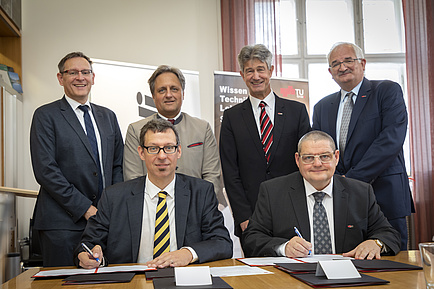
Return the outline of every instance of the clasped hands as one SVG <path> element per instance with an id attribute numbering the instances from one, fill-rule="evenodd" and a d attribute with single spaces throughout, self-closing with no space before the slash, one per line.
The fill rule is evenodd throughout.
<path id="1" fill-rule="evenodd" d="M 171 267 L 186 266 L 192 261 L 193 257 L 190 251 L 185 248 L 176 251 L 164 253 L 160 256 L 152 260 L 147 262 L 146 265 L 151 268 L 160 268 Z M 84 252 L 79 253 L 78 257 L 80 266 L 86 269 L 90 269 L 94 268 L 99 267 L 103 259 L 103 254 L 102 249 L 98 244 L 91 249 L 94 259 L 88 252 Z M 100 262 L 96 261 L 94 258 L 99 258 Z"/>
<path id="2" fill-rule="evenodd" d="M 381 248 L 376 244 L 374 240 L 366 240 L 358 245 L 356 248 L 348 252 L 341 254 L 345 257 L 352 257 L 356 259 L 366 259 L 370 260 L 375 258 L 376 259 L 381 259 Z M 285 246 L 285 253 L 286 257 L 304 257 L 308 256 L 310 250 L 312 250 L 312 244 L 309 242 L 297 236 L 291 239 Z"/>

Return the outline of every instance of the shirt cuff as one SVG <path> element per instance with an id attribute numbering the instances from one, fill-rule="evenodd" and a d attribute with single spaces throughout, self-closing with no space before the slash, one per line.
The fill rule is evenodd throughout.
<path id="1" fill-rule="evenodd" d="M 277 247 L 276 253 L 280 256 L 286 256 L 285 251 L 286 246 L 289 241 L 288 241 L 283 244 Z"/>
<path id="2" fill-rule="evenodd" d="M 194 249 L 190 247 L 184 247 L 180 248 L 182 249 L 184 248 L 189 250 L 193 257 L 190 263 L 193 263 L 197 261 L 198 260 L 198 256 Z"/>

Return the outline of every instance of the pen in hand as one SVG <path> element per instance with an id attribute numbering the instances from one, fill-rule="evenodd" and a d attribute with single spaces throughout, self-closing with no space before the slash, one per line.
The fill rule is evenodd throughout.
<path id="1" fill-rule="evenodd" d="M 303 239 L 304 239 L 301 234 L 297 228 L 298 227 L 294 227 L 294 230 L 298 237 L 299 237 Z M 311 255 L 311 250 L 309 250 L 309 255 Z"/>
<path id="2" fill-rule="evenodd" d="M 92 256 L 92 258 L 93 258 L 98 262 L 100 262 L 99 258 L 95 258 L 92 251 L 83 243 L 81 244 L 84 250 Z"/>

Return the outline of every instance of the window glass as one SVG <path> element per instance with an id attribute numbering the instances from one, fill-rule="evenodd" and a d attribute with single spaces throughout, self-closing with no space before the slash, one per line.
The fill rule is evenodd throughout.
<path id="1" fill-rule="evenodd" d="M 294 79 L 298 79 L 300 78 L 299 69 L 299 65 L 297 64 L 293 64 L 286 63 L 282 64 L 282 77 Z"/>
<path id="2" fill-rule="evenodd" d="M 336 84 L 331 75 L 328 71 L 328 63 L 312 63 L 308 65 L 309 92 L 309 102 L 311 117 L 312 119 L 312 114 L 314 105 L 320 100 L 324 97 L 332 93 L 340 90 L 340 87 Z"/>
<path id="3" fill-rule="evenodd" d="M 281 51 L 283 55 L 298 55 L 297 27 L 297 23 L 296 8 L 295 0 L 284 0 L 280 2 L 280 15 L 281 35 L 280 39 L 281 43 Z"/>
<path id="4" fill-rule="evenodd" d="M 403 31 L 404 31 L 403 25 L 401 1 L 391 0 L 363 0 L 363 20 L 365 53 L 403 53 L 405 48 Z"/>
<path id="5" fill-rule="evenodd" d="M 353 8 L 351 0 L 306 0 L 306 13 L 307 53 L 308 55 L 327 54 L 332 45 L 337 42 L 354 42 L 354 27 Z"/>

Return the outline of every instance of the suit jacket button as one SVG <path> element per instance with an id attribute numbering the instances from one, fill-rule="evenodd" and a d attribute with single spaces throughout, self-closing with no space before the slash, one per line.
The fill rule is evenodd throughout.
<path id="1" fill-rule="evenodd" d="M 96 176 L 99 174 L 97 172 L 93 172 L 93 175 Z"/>
<path id="2" fill-rule="evenodd" d="M 91 199 L 94 200 L 97 198 L 96 195 L 92 195 Z"/>

